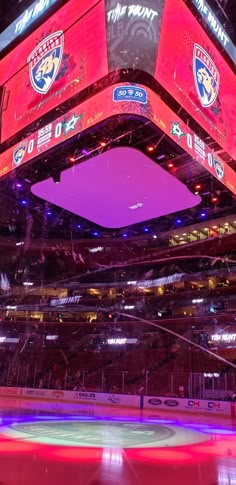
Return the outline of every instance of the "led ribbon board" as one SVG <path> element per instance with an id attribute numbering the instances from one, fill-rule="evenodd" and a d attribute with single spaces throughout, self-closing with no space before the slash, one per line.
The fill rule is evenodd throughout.
<path id="1" fill-rule="evenodd" d="M 58 1 L 56 0 L 35 0 L 30 7 L 29 7 L 12 23 L 0 34 L 0 52 L 9 45 L 19 36 L 26 31 L 29 26 L 34 22 L 42 15 L 53 5 Z"/>
<path id="2" fill-rule="evenodd" d="M 228 35 L 222 25 L 217 18 L 214 12 L 210 7 L 206 1 L 207 0 L 191 0 L 192 4 L 196 7 L 197 10 L 201 15 L 203 19 L 209 27 L 216 38 L 219 41 L 223 48 L 234 63 L 236 63 L 236 48 Z"/>
<path id="3" fill-rule="evenodd" d="M 142 116 L 151 121 L 178 144 L 209 172 L 236 195 L 236 172 L 226 163 L 179 118 L 152 90 L 141 85 L 118 84 L 107 88 L 70 111 L 23 140 L 18 144 L 10 148 L 0 155 L 0 177 L 5 175 L 17 167 L 22 165 L 35 158 L 86 129 L 112 116 L 122 114 L 132 114 Z"/>

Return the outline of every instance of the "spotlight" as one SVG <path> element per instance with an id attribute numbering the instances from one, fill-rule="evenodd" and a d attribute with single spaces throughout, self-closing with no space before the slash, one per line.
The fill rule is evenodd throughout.
<path id="1" fill-rule="evenodd" d="M 174 166 L 174 164 L 172 163 L 168 163 L 168 168 L 173 168 Z"/>
<path id="2" fill-rule="evenodd" d="M 215 196 L 213 196 L 211 200 L 212 200 L 213 203 L 217 203 L 218 202 L 218 198 Z"/>
<path id="3" fill-rule="evenodd" d="M 68 160 L 70 163 L 74 163 L 76 160 L 76 158 L 74 156 L 70 156 L 69 158 L 68 156 Z"/>
<path id="4" fill-rule="evenodd" d="M 52 174 L 52 178 L 55 184 L 59 184 L 61 180 L 61 174 L 59 171 L 57 174 L 56 172 L 53 176 Z"/>
<path id="5" fill-rule="evenodd" d="M 196 184 L 195 186 L 195 190 L 198 191 L 202 188 L 201 184 Z"/>
<path id="6" fill-rule="evenodd" d="M 26 205 L 27 203 L 27 201 L 26 200 L 22 200 L 21 203 L 22 205 Z"/>
<path id="7" fill-rule="evenodd" d="M 102 141 L 99 143 L 101 147 L 104 147 L 108 144 L 104 141 Z"/>
<path id="8" fill-rule="evenodd" d="M 202 217 L 206 217 L 206 213 L 204 212 L 203 212 L 199 215 Z"/>
<path id="9" fill-rule="evenodd" d="M 146 148 L 148 152 L 153 152 L 155 148 L 154 147 L 153 145 L 148 145 L 150 146 L 146 146 L 148 147 Z"/>

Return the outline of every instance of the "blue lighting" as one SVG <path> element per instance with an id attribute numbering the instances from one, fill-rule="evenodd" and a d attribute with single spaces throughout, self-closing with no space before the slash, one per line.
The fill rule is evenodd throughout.
<path id="1" fill-rule="evenodd" d="M 76 226 L 78 227 L 76 228 L 81 229 L 81 225 L 80 224 Z"/>
<path id="2" fill-rule="evenodd" d="M 203 211 L 200 215 L 202 216 L 200 217 L 206 217 L 207 214 L 204 212 Z"/>
<path id="3" fill-rule="evenodd" d="M 127 237 L 128 236 L 125 232 L 123 235 L 123 237 Z"/>
<path id="4" fill-rule="evenodd" d="M 27 203 L 27 201 L 26 200 L 22 200 L 21 203 L 22 205 L 26 205 Z"/>
<path id="5" fill-rule="evenodd" d="M 149 228 L 144 228 L 144 232 L 149 232 Z"/>
<path id="6" fill-rule="evenodd" d="M 98 232 L 94 232 L 93 234 L 94 236 L 98 236 L 100 234 Z"/>
<path id="7" fill-rule="evenodd" d="M 52 213 L 51 211 L 47 211 L 47 215 L 49 216 L 53 214 Z"/>
<path id="8" fill-rule="evenodd" d="M 236 435 L 236 430 L 225 429 L 211 428 L 209 427 L 208 429 L 207 427 L 201 430 L 201 431 L 205 433 L 209 433 L 219 435 Z"/>
<path id="9" fill-rule="evenodd" d="M 179 224 L 183 222 L 182 221 L 181 219 L 177 219 L 176 222 L 177 223 Z"/>

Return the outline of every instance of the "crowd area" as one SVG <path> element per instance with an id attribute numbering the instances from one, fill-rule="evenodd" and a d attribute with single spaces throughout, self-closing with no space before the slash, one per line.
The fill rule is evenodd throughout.
<path id="1" fill-rule="evenodd" d="M 178 320 L 163 320 L 165 327 L 160 329 L 143 322 L 129 321 L 54 323 L 17 322 L 5 321 L 0 322 L 0 385 L 88 391 L 175 396 L 182 397 L 200 397 L 203 387 L 211 396 L 213 389 L 220 399 L 233 398 L 236 381 L 236 374 L 230 363 L 236 363 L 236 350 L 233 339 L 226 344 L 211 338 L 215 335 L 221 335 L 225 327 L 229 327 L 230 335 L 234 336 L 234 323 L 220 317 L 205 321 L 199 318 L 194 325 L 189 325 L 188 319 Z M 223 357 L 224 361 L 217 360 L 217 356 Z M 209 355 L 208 351 L 213 352 L 215 356 Z"/>

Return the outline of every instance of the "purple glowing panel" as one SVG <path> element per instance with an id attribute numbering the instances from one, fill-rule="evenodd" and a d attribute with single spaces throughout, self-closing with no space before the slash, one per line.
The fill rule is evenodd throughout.
<path id="1" fill-rule="evenodd" d="M 32 186 L 33 194 L 45 200 L 104 227 L 111 228 L 118 228 L 130 225 L 193 207 L 200 203 L 201 199 L 190 192 L 186 186 L 159 166 L 138 150 L 127 147 L 121 147 L 110 150 L 62 172 L 60 183 L 55 184 L 51 177 Z"/>

